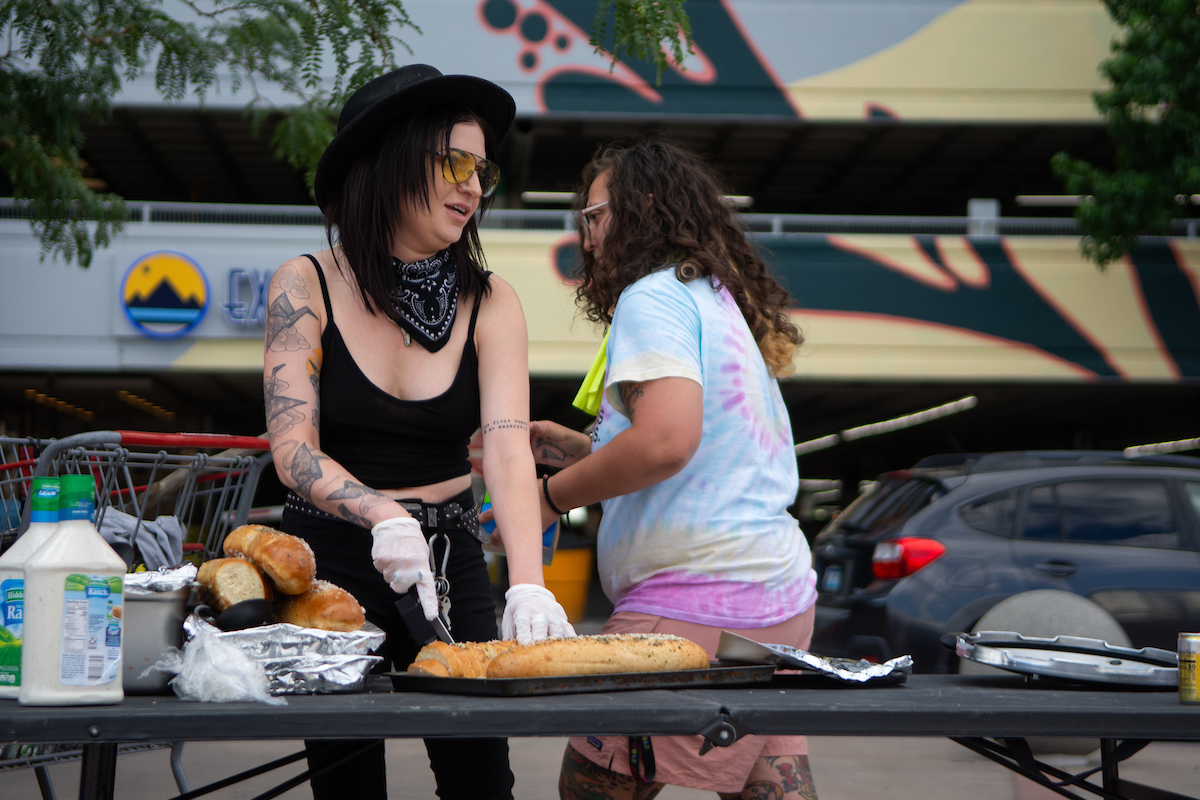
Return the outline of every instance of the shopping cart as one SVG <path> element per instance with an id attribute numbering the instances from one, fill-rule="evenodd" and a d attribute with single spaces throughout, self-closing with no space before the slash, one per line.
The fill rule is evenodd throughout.
<path id="1" fill-rule="evenodd" d="M 109 508 L 132 516 L 134 529 L 128 540 L 136 543 L 139 526 L 162 516 L 174 516 L 187 531 L 184 551 L 199 561 L 216 556 L 225 534 L 247 520 L 261 469 L 270 459 L 269 444 L 264 438 L 210 434 L 169 434 L 129 431 L 97 431 L 51 440 L 23 439 L 0 439 L 4 462 L 0 467 L 0 501 L 3 505 L 3 538 L 12 539 L 29 524 L 30 505 L 26 501 L 33 477 L 84 474 L 92 476 L 96 484 L 96 524 L 100 527 Z"/>
<path id="2" fill-rule="evenodd" d="M 86 474 L 96 482 L 96 526 L 102 525 L 105 514 L 115 509 L 135 519 L 130 542 L 136 542 L 139 526 L 163 516 L 174 516 L 186 531 L 185 558 L 201 561 L 217 556 L 225 534 L 248 519 L 258 479 L 270 457 L 268 441 L 262 438 L 206 434 L 168 434 L 127 431 L 97 431 L 58 439 L 0 438 L 0 553 L 28 527 L 31 507 L 28 501 L 34 477 Z M 81 758 L 81 745 L 8 744 L 0 746 L 0 771 L 34 767 L 44 797 L 55 796 L 46 769 L 51 764 Z M 181 792 L 188 791 L 180 760 L 181 744 L 160 743 L 131 746 L 135 749 L 173 747 L 171 766 Z M 130 555 L 135 565 L 139 556 L 135 547 Z"/>

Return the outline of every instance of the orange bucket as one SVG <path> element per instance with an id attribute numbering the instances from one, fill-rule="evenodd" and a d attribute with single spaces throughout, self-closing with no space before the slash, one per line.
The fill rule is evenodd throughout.
<path id="1" fill-rule="evenodd" d="M 592 572 L 593 550 L 587 547 L 556 550 L 552 563 L 543 568 L 545 584 L 565 610 L 571 623 L 579 622 L 584 618 L 589 583 Z"/>

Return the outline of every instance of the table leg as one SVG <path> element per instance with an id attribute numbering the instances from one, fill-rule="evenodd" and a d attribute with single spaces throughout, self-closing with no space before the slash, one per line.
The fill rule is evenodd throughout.
<path id="1" fill-rule="evenodd" d="M 1100 744 L 1102 786 L 1105 790 L 1114 794 L 1118 793 L 1120 784 L 1118 762 L 1113 756 L 1116 743 L 1114 739 L 1101 738 Z"/>
<path id="2" fill-rule="evenodd" d="M 80 800 L 113 800 L 114 795 L 116 766 L 118 743 L 105 743 L 83 744 L 83 749 L 79 796 Z"/>

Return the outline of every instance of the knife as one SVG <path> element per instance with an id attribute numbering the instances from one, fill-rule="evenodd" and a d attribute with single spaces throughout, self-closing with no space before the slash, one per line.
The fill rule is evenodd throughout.
<path id="1" fill-rule="evenodd" d="M 396 601 L 395 605 L 412 637 L 417 644 L 421 646 L 437 640 L 450 644 L 455 644 L 454 640 L 440 617 L 436 615 L 433 620 L 426 619 L 414 587 L 410 588 L 409 592 Z"/>

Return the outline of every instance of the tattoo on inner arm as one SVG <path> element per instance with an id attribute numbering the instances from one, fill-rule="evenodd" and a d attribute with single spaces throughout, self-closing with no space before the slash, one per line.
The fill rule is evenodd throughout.
<path id="1" fill-rule="evenodd" d="M 267 429 L 270 437 L 275 437 L 287 432 L 304 420 L 305 415 L 296 408 L 305 404 L 305 401 L 284 396 L 283 392 L 290 388 L 290 384 L 283 380 L 279 375 L 280 370 L 284 368 L 285 364 L 279 364 L 272 369 L 271 376 L 264 380 L 264 393 Z"/>
<path id="2" fill-rule="evenodd" d="M 527 432 L 529 425 L 527 421 L 515 419 L 501 419 L 487 422 L 482 427 L 482 433 L 485 435 L 494 431 L 504 429 L 519 429 Z"/>
<path id="3" fill-rule="evenodd" d="M 632 420 L 634 413 L 634 407 L 637 402 L 644 394 L 644 384 L 640 382 L 621 382 L 618 386 L 621 399 L 625 407 L 627 417 Z"/>

